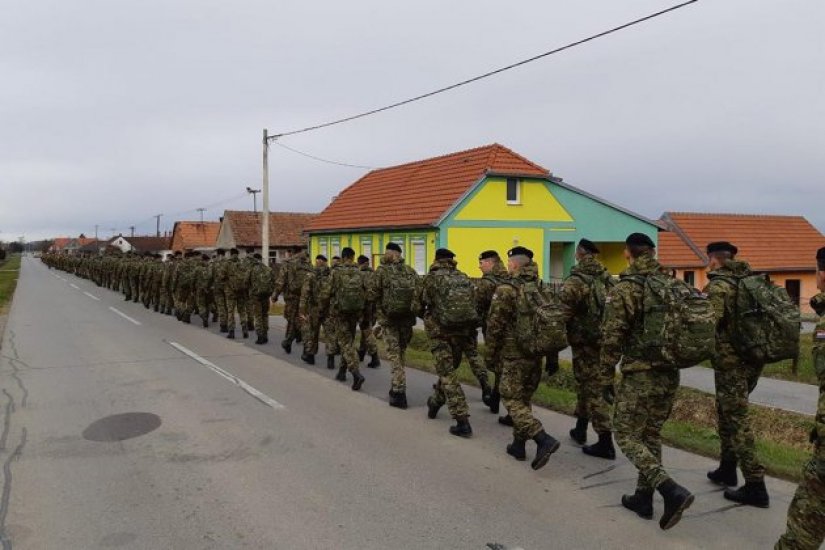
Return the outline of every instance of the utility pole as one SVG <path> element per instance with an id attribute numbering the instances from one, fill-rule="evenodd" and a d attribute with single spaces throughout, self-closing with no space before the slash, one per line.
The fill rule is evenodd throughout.
<path id="1" fill-rule="evenodd" d="M 256 214 L 257 212 L 257 201 L 256 203 L 257 193 L 261 192 L 260 188 L 256 190 L 249 187 L 245 188 L 249 194 L 252 194 L 253 198 L 253 210 Z"/>
<path id="2" fill-rule="evenodd" d="M 201 224 L 203 223 L 204 219 L 204 211 L 206 211 L 206 208 L 198 208 L 196 209 L 200 214 L 200 220 Z"/>
<path id="3" fill-rule="evenodd" d="M 97 223 L 95 226 L 95 241 L 99 240 L 98 239 L 98 229 L 99 225 Z"/>
<path id="4" fill-rule="evenodd" d="M 269 137 L 267 129 L 263 129 L 263 180 L 262 191 L 263 195 L 262 206 L 262 260 L 264 265 L 269 265 L 269 169 L 268 165 Z"/>
<path id="5" fill-rule="evenodd" d="M 131 237 L 134 237 L 135 230 L 135 226 L 129 226 L 130 228 L 130 233 Z"/>
<path id="6" fill-rule="evenodd" d="M 160 237 L 160 218 L 161 218 L 163 214 L 159 214 L 154 216 L 152 216 L 156 218 L 156 237 Z"/>

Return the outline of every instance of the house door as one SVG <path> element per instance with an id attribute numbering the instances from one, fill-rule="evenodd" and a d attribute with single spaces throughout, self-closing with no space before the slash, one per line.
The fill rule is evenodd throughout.
<path id="1" fill-rule="evenodd" d="M 559 284 L 563 281 L 564 275 L 564 243 L 558 242 L 552 242 L 550 245 L 550 255 L 549 253 L 550 264 L 548 277 L 550 282 L 554 284 Z"/>
<path id="2" fill-rule="evenodd" d="M 787 279 L 785 282 L 785 287 L 790 297 L 792 302 L 798 307 L 800 303 L 800 286 L 800 280 L 796 279 Z"/>

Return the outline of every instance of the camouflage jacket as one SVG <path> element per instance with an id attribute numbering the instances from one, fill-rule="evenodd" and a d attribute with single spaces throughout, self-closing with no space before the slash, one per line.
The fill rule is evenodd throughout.
<path id="1" fill-rule="evenodd" d="M 632 265 L 623 272 L 619 282 L 608 292 L 602 325 L 602 346 L 600 360 L 601 366 L 607 373 L 621 360 L 621 372 L 626 373 L 648 370 L 652 368 L 649 362 L 640 359 L 634 351 L 640 346 L 643 330 L 643 304 L 644 288 L 635 282 L 622 278 L 628 275 L 648 275 L 660 270 L 661 266 L 651 254 L 644 254 L 633 261 Z"/>
<path id="2" fill-rule="evenodd" d="M 337 311 L 336 299 L 335 298 L 343 284 L 343 277 L 342 272 L 345 270 L 359 270 L 358 266 L 351 260 L 346 260 L 332 268 L 329 278 L 329 283 L 322 287 L 320 295 L 320 309 L 331 316 L 336 316 L 341 314 Z"/>
<path id="3" fill-rule="evenodd" d="M 567 323 L 568 337 L 571 345 L 581 346 L 589 344 L 593 346 L 599 345 L 598 341 L 588 342 L 588 334 L 598 333 L 600 327 L 587 326 L 587 323 L 594 323 L 597 316 L 588 311 L 590 293 L 592 289 L 592 280 L 601 279 L 605 280 L 606 285 L 610 285 L 610 275 L 606 268 L 593 256 L 588 255 L 572 268 L 570 275 L 564 282 L 559 294 L 564 310 Z"/>
<path id="4" fill-rule="evenodd" d="M 255 260 L 250 270 L 249 283 L 250 296 L 261 299 L 271 296 L 274 288 L 273 272 L 271 268 L 259 260 Z"/>
<path id="5" fill-rule="evenodd" d="M 819 321 L 814 330 L 813 339 L 813 357 L 815 370 L 818 377 L 820 394 L 819 394 L 818 407 L 815 420 L 815 428 L 817 436 L 815 451 L 815 457 L 821 460 L 825 460 L 825 292 L 821 292 L 810 299 L 810 305 L 820 317 Z"/>
<path id="6" fill-rule="evenodd" d="M 325 286 L 329 284 L 330 279 L 331 269 L 327 266 L 315 267 L 312 272 L 305 277 L 299 302 L 299 315 L 304 316 L 318 315 L 320 317 L 324 317 L 327 312 L 321 311 L 320 304 L 320 298 Z"/>
<path id="7" fill-rule="evenodd" d="M 367 289 L 367 299 L 375 308 L 377 320 L 381 324 L 385 326 L 390 323 L 382 309 L 385 289 L 389 288 L 389 281 L 403 272 L 408 276 L 414 275 L 417 282 L 416 285 L 415 296 L 419 295 L 421 291 L 421 281 L 414 269 L 405 263 L 404 259 L 400 256 L 396 259 L 390 259 L 386 256 L 382 256 L 380 264 L 370 279 Z M 414 326 L 416 322 L 415 311 L 416 306 L 414 302 L 413 307 L 413 312 L 408 319 L 402 321 L 405 326 Z"/>
<path id="8" fill-rule="evenodd" d="M 485 359 L 488 364 L 494 364 L 501 359 L 518 359 L 524 356 L 518 343 L 517 321 L 519 290 L 515 285 L 521 283 L 534 282 L 538 281 L 538 265 L 531 261 L 513 274 L 510 279 L 511 283 L 506 283 L 498 285 L 492 298 L 487 323 L 485 342 Z"/>
<path id="9" fill-rule="evenodd" d="M 228 271 L 229 267 L 227 258 L 223 257 L 220 257 L 212 262 L 213 278 L 213 287 L 215 291 L 223 291 L 228 285 Z"/>
<path id="10" fill-rule="evenodd" d="M 731 343 L 733 327 L 731 321 L 735 308 L 737 289 L 730 279 L 752 275 L 752 270 L 747 262 L 736 260 L 727 260 L 722 267 L 708 273 L 709 282 L 703 290 L 709 297 L 715 313 L 717 326 L 717 343 Z"/>
<path id="11" fill-rule="evenodd" d="M 460 334 L 445 331 L 435 320 L 433 313 L 435 302 L 436 287 L 442 279 L 438 276 L 440 272 L 447 271 L 457 271 L 457 262 L 453 259 L 444 259 L 440 260 L 435 260 L 430 267 L 428 274 L 424 276 L 421 285 L 421 291 L 417 294 L 417 298 L 412 306 L 418 317 L 423 318 L 426 334 L 431 338 L 441 338 L 456 335 L 458 336 L 477 332 L 475 328 L 470 328 L 462 330 Z"/>
<path id="12" fill-rule="evenodd" d="M 487 325 L 487 321 L 493 297 L 498 286 L 509 279 L 509 274 L 505 266 L 498 260 L 494 265 L 490 273 L 484 274 L 476 283 L 476 291 L 477 307 L 481 320 L 482 330 L 486 336 Z"/>
<path id="13" fill-rule="evenodd" d="M 193 267 L 194 277 L 194 288 L 199 292 L 206 292 L 211 290 L 214 276 L 213 273 L 212 266 L 208 263 L 201 261 Z"/>

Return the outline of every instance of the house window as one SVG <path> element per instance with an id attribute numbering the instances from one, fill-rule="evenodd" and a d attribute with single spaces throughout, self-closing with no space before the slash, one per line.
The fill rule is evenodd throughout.
<path id="1" fill-rule="evenodd" d="M 412 240 L 413 263 L 413 267 L 418 274 L 423 275 L 427 273 L 426 252 L 426 246 L 424 240 Z"/>
<path id="2" fill-rule="evenodd" d="M 372 256 L 372 243 L 371 239 L 367 240 L 361 240 L 361 254 L 369 258 L 373 257 Z"/>
<path id="3" fill-rule="evenodd" d="M 521 199 L 520 195 L 521 187 L 521 181 L 516 178 L 507 178 L 506 182 L 507 190 L 506 188 L 507 197 L 506 195 L 507 204 L 514 205 L 521 204 Z"/>
<path id="4" fill-rule="evenodd" d="M 787 279 L 785 282 L 785 287 L 787 292 L 790 297 L 792 302 L 798 307 L 800 303 L 800 299 L 801 281 L 797 279 Z"/>
<path id="5" fill-rule="evenodd" d="M 333 257 L 336 256 L 340 256 L 340 242 L 336 240 L 333 240 L 331 244 L 331 253 Z"/>
<path id="6" fill-rule="evenodd" d="M 695 272 L 693 271 L 684 271 L 683 278 L 686 283 L 692 286 L 695 286 Z"/>
<path id="7" fill-rule="evenodd" d="M 324 256 L 328 258 L 328 244 L 326 239 L 320 239 L 319 242 L 319 253 Z"/>

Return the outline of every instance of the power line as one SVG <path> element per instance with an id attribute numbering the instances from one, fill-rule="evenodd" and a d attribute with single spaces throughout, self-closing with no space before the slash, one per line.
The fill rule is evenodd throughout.
<path id="1" fill-rule="evenodd" d="M 352 164 L 331 160 L 322 158 L 290 147 L 278 141 L 274 141 L 275 144 L 287 150 L 292 152 L 317 161 L 334 165 L 340 166 L 361 169 L 374 170 L 378 168 L 369 166 Z"/>
<path id="2" fill-rule="evenodd" d="M 413 97 L 378 108 L 343 118 L 303 128 L 272 135 L 268 139 L 274 141 L 279 138 L 308 132 L 348 122 L 402 106 L 440 94 L 478 81 L 564 51 L 608 35 L 661 16 L 695 3 L 700 0 L 689 0 L 663 10 L 651 14 L 588 37 L 537 55 L 444 87 Z"/>

